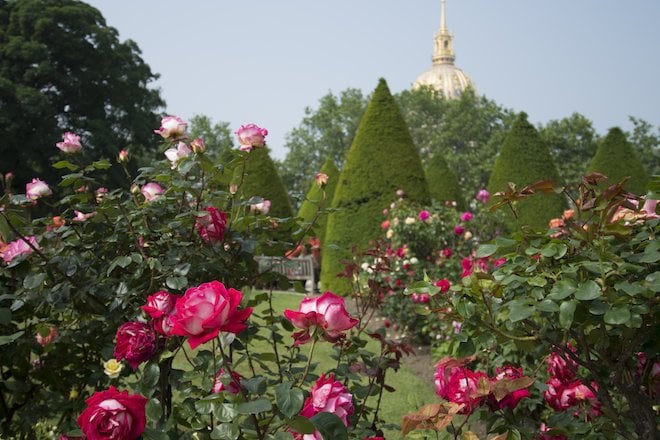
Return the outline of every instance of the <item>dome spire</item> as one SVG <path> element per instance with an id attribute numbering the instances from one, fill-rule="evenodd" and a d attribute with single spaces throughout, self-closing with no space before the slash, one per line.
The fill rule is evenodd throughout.
<path id="1" fill-rule="evenodd" d="M 434 46 L 435 46 L 433 58 L 432 57 L 433 64 L 454 64 L 455 56 L 453 49 L 452 36 L 449 32 L 446 25 L 446 0 L 441 0 L 441 25 L 439 30 L 434 37 Z"/>

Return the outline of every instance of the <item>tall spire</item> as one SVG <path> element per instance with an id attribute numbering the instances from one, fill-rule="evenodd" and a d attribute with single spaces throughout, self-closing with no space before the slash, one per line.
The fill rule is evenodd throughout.
<path id="1" fill-rule="evenodd" d="M 435 44 L 434 54 L 432 59 L 434 64 L 453 64 L 455 59 L 452 42 L 453 38 L 449 32 L 446 25 L 446 0 L 441 0 L 441 23 L 439 31 L 434 35 L 434 46 Z"/>

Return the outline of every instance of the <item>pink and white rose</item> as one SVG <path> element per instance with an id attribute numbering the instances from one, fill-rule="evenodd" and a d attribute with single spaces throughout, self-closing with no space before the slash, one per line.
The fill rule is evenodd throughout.
<path id="1" fill-rule="evenodd" d="M 266 215 L 270 211 L 271 205 L 271 201 L 269 200 L 262 200 L 264 201 L 254 204 L 250 205 L 250 211 L 255 214 L 261 214 Z"/>
<path id="2" fill-rule="evenodd" d="M 242 376 L 234 371 L 231 372 L 231 374 L 226 373 L 225 368 L 220 368 L 216 374 L 213 387 L 211 392 L 218 394 L 224 391 L 226 391 L 231 394 L 238 394 L 241 390 L 241 382 L 243 378 Z M 228 382 L 226 386 L 224 382 Z"/>
<path id="3" fill-rule="evenodd" d="M 302 331 L 293 333 L 294 345 L 300 345 L 308 342 L 316 335 L 330 342 L 335 342 L 345 336 L 345 331 L 350 329 L 356 325 L 359 321 L 349 315 L 345 307 L 345 303 L 344 298 L 338 296 L 328 291 L 319 297 L 308 297 L 302 300 L 297 311 L 286 309 L 284 315 L 293 325 Z"/>
<path id="4" fill-rule="evenodd" d="M 323 373 L 312 387 L 310 395 L 306 400 L 300 415 L 310 418 L 322 412 L 332 413 L 341 419 L 345 426 L 349 425 L 348 417 L 354 413 L 354 407 L 352 397 L 347 388 L 340 382 L 334 380 L 334 376 L 331 374 L 326 377 Z M 302 437 L 305 440 L 317 440 L 322 439 L 318 431 L 312 434 L 307 434 Z"/>
<path id="5" fill-rule="evenodd" d="M 156 336 L 152 328 L 147 324 L 135 321 L 136 322 L 126 322 L 119 327 L 116 333 L 116 343 L 114 351 L 114 356 L 117 361 L 125 359 L 134 370 L 142 363 L 148 361 L 155 354 L 156 348 Z"/>
<path id="6" fill-rule="evenodd" d="M 76 153 L 82 150 L 82 146 L 80 140 L 80 136 L 77 135 L 71 132 L 65 132 L 63 136 L 63 141 L 56 144 L 57 148 L 66 153 Z"/>
<path id="7" fill-rule="evenodd" d="M 213 244 L 223 240 L 226 228 L 227 218 L 226 213 L 217 209 L 214 207 L 207 207 L 203 210 L 206 211 L 206 215 L 197 217 L 195 226 L 198 232 L 203 241 Z"/>
<path id="8" fill-rule="evenodd" d="M 239 149 L 243 151 L 250 151 L 254 148 L 264 147 L 266 144 L 265 138 L 268 134 L 268 130 L 260 127 L 255 124 L 246 124 L 248 125 L 243 125 L 234 133 L 237 135 L 240 146 Z"/>
<path id="9" fill-rule="evenodd" d="M 113 385 L 108 390 L 97 392 L 86 400 L 87 407 L 78 417 L 77 422 L 87 440 L 137 440 L 145 429 L 146 421 L 145 407 L 148 399 L 140 395 L 129 395 L 127 391 L 119 392 Z"/>
<path id="10" fill-rule="evenodd" d="M 212 281 L 188 289 L 183 296 L 178 298 L 175 307 L 175 314 L 171 316 L 174 326 L 171 333 L 176 335 L 187 336 L 189 345 L 193 349 L 203 343 L 215 338 L 222 331 L 237 334 L 247 327 L 245 322 L 252 312 L 252 307 L 238 310 L 242 297 L 242 293 L 232 288 L 226 289 L 224 285 L 218 281 Z"/>
<path id="11" fill-rule="evenodd" d="M 33 253 L 33 248 L 39 249 L 38 242 L 34 236 L 27 236 L 26 239 L 30 244 L 20 238 L 16 240 L 9 243 L 4 244 L 0 244 L 0 256 L 4 261 L 5 263 L 9 263 L 15 258 L 21 255 L 27 255 Z M 32 246 L 31 248 L 30 243 Z"/>
<path id="12" fill-rule="evenodd" d="M 164 190 L 159 184 L 152 182 L 146 184 L 142 187 L 140 191 L 145 198 L 147 202 L 151 202 L 157 200 L 164 192 Z"/>
<path id="13" fill-rule="evenodd" d="M 33 178 L 31 182 L 26 184 L 26 197 L 31 200 L 36 200 L 42 197 L 47 196 L 52 194 L 52 191 L 48 185 L 43 181 L 38 178 Z"/>
<path id="14" fill-rule="evenodd" d="M 166 139 L 177 139 L 181 137 L 186 133 L 187 123 L 180 118 L 175 116 L 164 116 L 161 121 L 161 125 L 159 129 L 153 131 Z"/>
<path id="15" fill-rule="evenodd" d="M 189 157 L 192 151 L 184 142 L 179 141 L 176 147 L 168 148 L 164 153 L 167 158 L 171 163 L 171 168 L 174 169 L 177 167 L 179 161 L 185 158 Z"/>

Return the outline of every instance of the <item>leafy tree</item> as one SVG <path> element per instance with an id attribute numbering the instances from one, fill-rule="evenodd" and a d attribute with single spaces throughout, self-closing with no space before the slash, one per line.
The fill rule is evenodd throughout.
<path id="1" fill-rule="evenodd" d="M 456 201 L 459 208 L 463 208 L 465 203 L 456 175 L 450 168 L 440 152 L 437 152 L 431 159 L 425 170 L 426 177 L 429 187 L 431 198 L 438 202 L 452 201 Z"/>
<path id="2" fill-rule="evenodd" d="M 194 115 L 189 122 L 189 138 L 194 139 L 200 137 L 204 139 L 206 150 L 206 155 L 216 160 L 222 157 L 225 152 L 234 148 L 233 139 L 234 137 L 229 128 L 229 123 L 223 121 L 213 124 L 210 118 L 205 115 Z"/>
<path id="3" fill-rule="evenodd" d="M 393 97 L 384 79 L 381 78 L 363 117 L 341 173 L 332 204 L 333 212 L 329 214 L 325 241 L 322 245 L 323 258 L 321 278 L 324 288 L 340 293 L 347 293 L 348 280 L 336 277 L 343 269 L 342 260 L 351 258 L 351 247 L 365 248 L 369 242 L 379 236 L 382 210 L 395 200 L 397 190 L 402 189 L 412 202 L 427 203 L 430 198 L 420 159 L 412 140 L 409 130 Z"/>
<path id="4" fill-rule="evenodd" d="M 293 212 L 289 198 L 273 161 L 270 157 L 268 148 L 256 148 L 249 153 L 243 175 L 243 166 L 235 166 L 234 171 L 235 175 L 234 179 L 236 183 L 244 180 L 240 186 L 240 192 L 247 197 L 257 196 L 270 201 L 271 205 L 269 215 L 281 218 L 289 218 L 293 216 Z"/>
<path id="5" fill-rule="evenodd" d="M 320 171 L 328 176 L 328 183 L 322 188 L 312 180 L 310 188 L 298 212 L 298 217 L 308 222 L 313 222 L 319 209 L 328 208 L 333 199 L 340 173 L 332 159 L 328 158 Z M 324 242 L 327 220 L 327 213 L 321 211 L 315 225 L 315 229 L 321 242 Z M 325 199 L 322 198 L 325 192 Z"/>
<path id="6" fill-rule="evenodd" d="M 548 147 L 556 165 L 562 183 L 575 186 L 581 181 L 581 177 L 585 174 L 587 165 L 595 153 L 597 146 L 598 136 L 594 129 L 590 120 L 579 113 L 575 113 L 568 117 L 558 120 L 551 120 L 547 124 L 539 126 L 539 135 Z"/>
<path id="7" fill-rule="evenodd" d="M 156 111 L 164 105 L 158 91 L 147 87 L 157 76 L 141 58 L 137 44 L 129 40 L 120 43 L 116 29 L 109 27 L 98 10 L 84 3 L 73 0 L 24 0 L 20 1 L 0 1 L 0 130 L 3 134 L 3 141 L 0 145 L 3 171 L 14 171 L 18 187 L 37 175 L 43 179 L 52 181 L 58 179 L 50 166 L 50 159 L 60 151 L 53 145 L 60 140 L 64 131 L 72 131 L 82 136 L 86 154 L 94 158 L 115 156 L 120 148 L 128 147 L 134 150 L 146 150 L 155 136 L 152 131 L 159 121 Z"/>
<path id="8" fill-rule="evenodd" d="M 510 130 L 506 135 L 493 169 L 488 185 L 488 189 L 491 194 L 508 190 L 508 183 L 514 183 L 518 188 L 543 180 L 551 180 L 558 181 L 559 175 L 547 147 L 536 130 L 527 120 L 527 116 L 524 112 L 519 114 Z M 516 208 L 518 224 L 530 226 L 536 228 L 546 228 L 549 220 L 560 215 L 564 206 L 564 200 L 557 194 L 545 197 L 530 197 L 519 201 Z M 513 218 L 509 217 L 509 222 L 513 223 Z"/>
<path id="9" fill-rule="evenodd" d="M 646 193 L 647 176 L 642 164 L 636 155 L 631 144 L 627 140 L 626 136 L 620 128 L 615 127 L 610 129 L 607 135 L 601 142 L 596 153 L 588 167 L 588 172 L 598 172 L 606 175 L 611 182 L 617 182 L 626 177 L 630 178 L 624 186 L 626 190 L 638 194 L 642 194 Z"/>
<path id="10" fill-rule="evenodd" d="M 317 109 L 306 108 L 304 117 L 300 125 L 292 130 L 287 136 L 286 146 L 289 151 L 285 159 L 279 164 L 283 182 L 290 191 L 301 194 L 307 189 L 307 185 L 318 171 L 329 156 L 338 168 L 342 167 L 346 153 L 354 138 L 358 125 L 367 105 L 367 100 L 359 89 L 350 88 L 343 91 L 337 96 L 329 93 L 320 99 Z"/>
<path id="11" fill-rule="evenodd" d="M 653 125 L 642 119 L 630 117 L 630 121 L 634 124 L 633 132 L 629 136 L 629 140 L 635 149 L 638 157 L 641 159 L 648 175 L 660 175 L 660 127 Z"/>

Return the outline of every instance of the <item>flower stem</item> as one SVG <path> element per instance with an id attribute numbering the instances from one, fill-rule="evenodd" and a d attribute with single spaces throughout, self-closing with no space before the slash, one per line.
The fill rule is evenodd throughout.
<path id="1" fill-rule="evenodd" d="M 301 386 L 304 382 L 309 371 L 314 350 L 317 339 L 316 335 L 312 341 L 312 343 L 308 357 L 308 358 L 304 372 L 300 382 Z"/>

